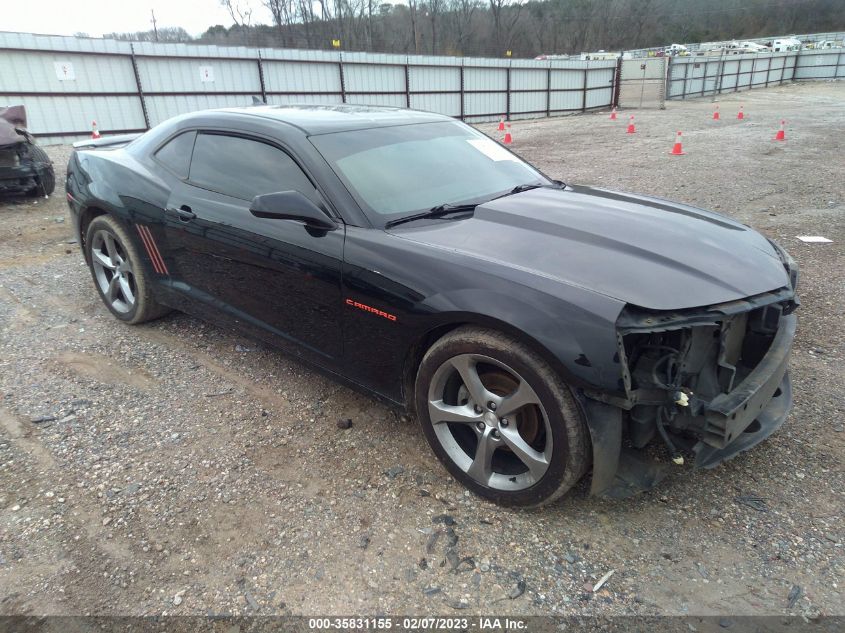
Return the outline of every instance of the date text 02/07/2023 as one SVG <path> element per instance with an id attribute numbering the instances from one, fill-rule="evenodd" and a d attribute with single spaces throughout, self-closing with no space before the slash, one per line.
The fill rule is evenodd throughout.
<path id="1" fill-rule="evenodd" d="M 471 630 L 494 631 L 516 631 L 526 629 L 527 625 L 523 620 L 510 618 L 478 616 L 474 618 L 450 617 L 411 617 L 395 618 L 389 617 L 353 618 L 309 618 L 308 623 L 309 629 L 316 630 L 344 630 L 348 631 L 363 630 L 380 630 L 384 631 L 393 629 L 405 631 L 464 631 Z"/>

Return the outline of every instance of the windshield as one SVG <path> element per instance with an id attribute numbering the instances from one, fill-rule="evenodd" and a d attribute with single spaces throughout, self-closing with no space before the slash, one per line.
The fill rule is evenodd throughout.
<path id="1" fill-rule="evenodd" d="M 374 224 L 382 227 L 386 222 L 408 215 L 422 212 L 443 204 L 483 202 L 523 184 L 551 184 L 549 180 L 532 167 L 486 136 L 459 122 L 442 122 L 368 129 L 312 136 L 310 140 L 327 161 Z"/>

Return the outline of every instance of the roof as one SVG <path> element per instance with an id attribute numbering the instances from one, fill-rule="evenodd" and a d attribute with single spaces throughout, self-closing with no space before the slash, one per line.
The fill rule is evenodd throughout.
<path id="1" fill-rule="evenodd" d="M 401 125 L 447 121 L 453 121 L 451 117 L 433 113 L 394 107 L 344 104 L 336 105 L 291 105 L 279 106 L 267 105 L 225 109 L 220 111 L 257 116 L 277 120 L 298 127 L 309 135 Z"/>

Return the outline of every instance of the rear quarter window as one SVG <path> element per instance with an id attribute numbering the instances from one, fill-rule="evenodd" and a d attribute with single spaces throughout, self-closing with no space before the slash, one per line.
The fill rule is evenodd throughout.
<path id="1" fill-rule="evenodd" d="M 196 132 L 186 132 L 175 137 L 158 150 L 154 155 L 156 160 L 182 179 L 188 178 L 189 168 L 196 135 Z"/>

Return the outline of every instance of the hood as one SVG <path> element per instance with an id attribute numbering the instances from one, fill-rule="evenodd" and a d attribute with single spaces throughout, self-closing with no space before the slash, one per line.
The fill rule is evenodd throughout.
<path id="1" fill-rule="evenodd" d="M 19 106 L 0 107 L 0 146 L 21 142 L 27 139 L 18 133 L 14 128 L 26 128 L 26 115 L 24 106 L 18 105 Z"/>
<path id="2" fill-rule="evenodd" d="M 471 219 L 401 226 L 390 231 L 398 237 L 482 259 L 495 264 L 582 287 L 643 308 L 669 310 L 697 307 L 730 301 L 777 289 L 789 284 L 787 274 L 775 249 L 761 234 L 729 218 L 689 206 L 653 198 L 584 187 L 568 187 L 564 190 L 538 188 L 479 205 Z"/>

